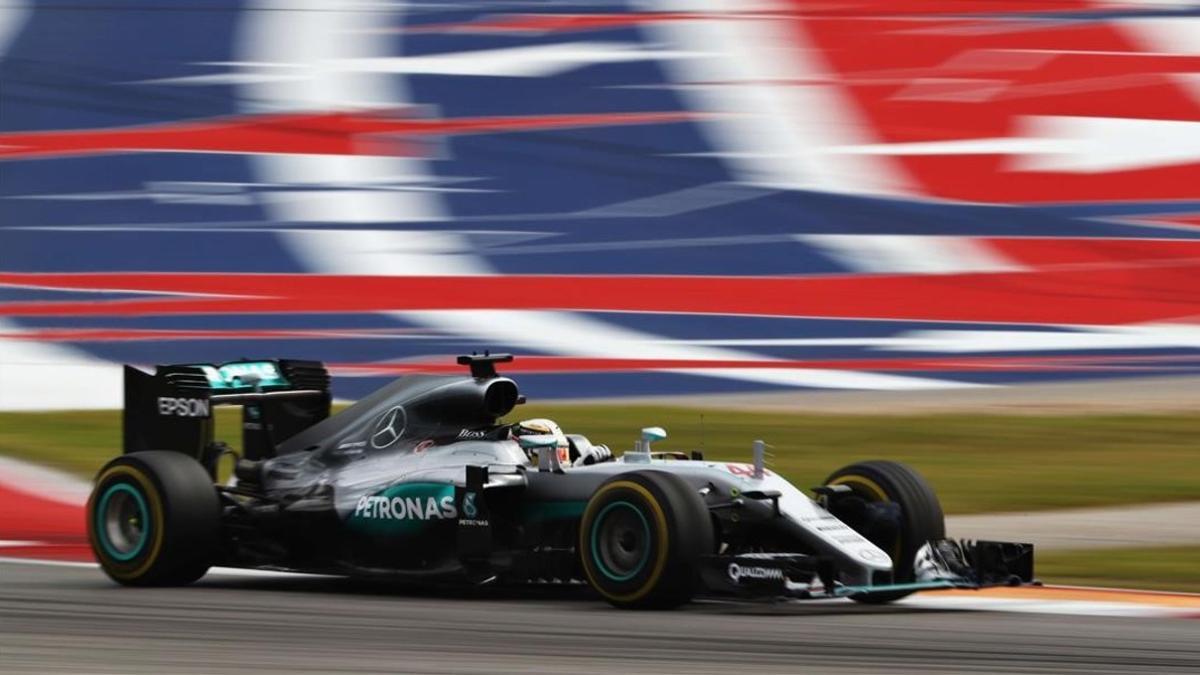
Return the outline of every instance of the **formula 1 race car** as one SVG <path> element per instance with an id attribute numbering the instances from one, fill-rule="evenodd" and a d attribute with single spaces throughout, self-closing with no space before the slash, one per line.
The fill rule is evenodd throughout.
<path id="1" fill-rule="evenodd" d="M 328 374 L 320 362 L 287 360 L 160 366 L 151 374 L 125 367 L 124 453 L 100 470 L 88 506 L 88 534 L 96 556 L 109 577 L 125 585 L 169 585 L 195 582 L 213 565 L 448 583 L 586 583 L 613 605 L 630 608 L 674 607 L 698 596 L 757 598 L 849 598 L 866 602 L 889 602 L 919 590 L 1032 583 L 1032 545 L 945 540 L 942 510 L 929 484 L 911 468 L 888 461 L 867 461 L 834 471 L 811 498 L 764 466 L 761 441 L 749 463 L 706 461 L 700 453 L 660 452 L 650 446 L 666 436 L 662 428 L 646 428 L 633 450 L 618 458 L 581 435 L 564 434 L 549 419 L 502 425 L 499 420 L 524 401 L 515 382 L 495 372 L 511 355 L 460 356 L 470 376 L 406 375 L 332 416 Z M 214 440 L 213 405 L 242 405 L 242 453 Z M 234 478 L 217 481 L 221 462 L 234 463 Z"/>

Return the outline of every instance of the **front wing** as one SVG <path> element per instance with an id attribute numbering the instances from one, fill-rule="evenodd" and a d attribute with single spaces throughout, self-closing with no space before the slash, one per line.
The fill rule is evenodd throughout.
<path id="1" fill-rule="evenodd" d="M 986 541 L 960 541 L 943 539 L 928 542 L 916 555 L 913 581 L 896 583 L 889 579 L 866 585 L 845 585 L 838 582 L 833 562 L 821 556 L 773 553 L 705 556 L 702 562 L 702 580 L 709 593 L 745 597 L 780 597 L 802 599 L 822 599 L 952 588 L 976 589 L 995 586 L 1013 586 L 1033 583 L 1033 544 Z"/>

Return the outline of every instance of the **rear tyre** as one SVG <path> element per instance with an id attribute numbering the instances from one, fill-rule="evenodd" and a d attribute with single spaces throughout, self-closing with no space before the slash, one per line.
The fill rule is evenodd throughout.
<path id="1" fill-rule="evenodd" d="M 928 540 L 945 538 L 944 516 L 938 498 L 929 483 L 911 467 L 897 462 L 874 460 L 854 464 L 835 471 L 825 481 L 825 485 L 845 485 L 852 489 L 851 495 L 838 498 L 830 505 L 832 513 L 892 556 L 895 583 L 904 583 L 914 581 L 913 563 L 916 553 Z M 892 602 L 909 595 L 911 590 L 852 596 L 856 601 L 875 604 Z"/>
<path id="2" fill-rule="evenodd" d="M 664 609 L 676 607 L 689 601 L 699 588 L 699 557 L 714 551 L 714 534 L 707 508 L 697 491 L 678 476 L 660 471 L 635 471 L 614 476 L 601 485 L 589 500 L 580 523 L 580 541 L 581 563 L 590 585 L 615 607 L 634 609 Z"/>
<path id="3" fill-rule="evenodd" d="M 108 576 L 121 584 L 135 586 L 164 586 L 188 584 L 202 577 L 211 565 L 219 546 L 220 520 L 220 502 L 210 476 L 195 459 L 181 453 L 164 451 L 144 451 L 121 456 L 108 463 L 99 473 L 87 507 L 87 529 L 93 552 Z"/>

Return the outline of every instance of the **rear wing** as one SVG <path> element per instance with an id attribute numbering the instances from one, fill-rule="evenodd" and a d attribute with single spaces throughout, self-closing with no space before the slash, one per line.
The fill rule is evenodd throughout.
<path id="1" fill-rule="evenodd" d="M 273 456 L 278 444 L 329 416 L 331 403 L 329 374 L 321 362 L 298 360 L 272 360 L 268 361 L 238 361 L 221 364 L 159 365 L 152 374 L 130 366 L 124 368 L 123 444 L 125 453 L 147 450 L 172 450 L 189 454 L 211 468 L 213 459 L 213 405 L 242 405 L 243 452 L 249 460 Z"/>

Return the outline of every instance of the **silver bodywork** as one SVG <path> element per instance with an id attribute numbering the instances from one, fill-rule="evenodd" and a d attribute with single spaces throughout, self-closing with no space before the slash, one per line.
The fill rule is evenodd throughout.
<path id="1" fill-rule="evenodd" d="M 393 486 L 408 483 L 438 483 L 466 487 L 465 466 L 487 466 L 492 486 L 540 477 L 550 481 L 578 481 L 586 476 L 594 477 L 596 485 L 612 475 L 630 471 L 653 470 L 675 473 L 700 490 L 716 488 L 726 494 L 777 494 L 778 511 L 788 530 L 813 551 L 837 559 L 843 584 L 869 584 L 875 572 L 891 573 L 894 564 L 887 553 L 849 527 L 778 474 L 746 463 L 651 458 L 646 454 L 634 452 L 608 462 L 588 466 L 541 469 L 531 463 L 515 441 L 466 441 L 429 448 L 425 451 L 354 451 L 342 453 L 346 460 L 342 465 L 321 469 L 314 482 L 334 486 L 334 507 L 342 519 L 349 517 L 362 497 L 379 493 Z M 317 461 L 311 456 L 300 460 Z"/>

